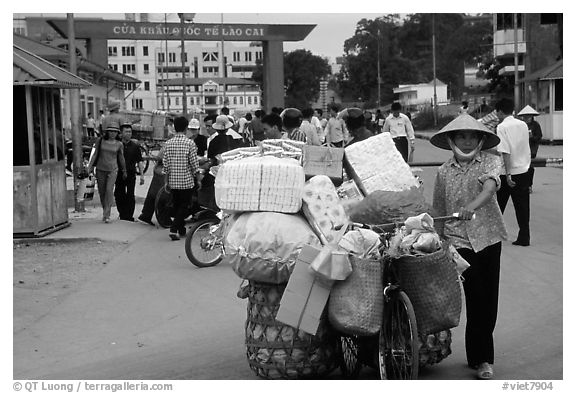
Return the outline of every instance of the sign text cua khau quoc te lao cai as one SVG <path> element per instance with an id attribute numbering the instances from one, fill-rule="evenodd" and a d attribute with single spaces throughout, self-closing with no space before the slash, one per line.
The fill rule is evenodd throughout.
<path id="1" fill-rule="evenodd" d="M 213 25 L 201 25 L 195 25 L 184 26 L 184 38 L 207 38 L 212 37 L 216 38 L 227 37 L 237 37 L 242 36 L 254 38 L 259 38 L 264 36 L 265 32 L 263 27 L 255 26 Z M 140 26 L 125 23 L 121 25 L 115 25 L 112 30 L 114 35 L 126 37 L 131 35 L 168 36 L 181 36 L 181 27 L 177 26 L 166 26 L 161 24 Z"/>

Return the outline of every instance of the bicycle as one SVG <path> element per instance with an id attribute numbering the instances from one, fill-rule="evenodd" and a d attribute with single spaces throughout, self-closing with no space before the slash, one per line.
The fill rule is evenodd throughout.
<path id="1" fill-rule="evenodd" d="M 420 341 L 415 313 L 410 299 L 400 286 L 395 264 L 396 259 L 386 253 L 394 229 L 400 227 L 398 223 L 371 225 L 352 223 L 350 227 L 369 229 L 380 235 L 382 246 L 383 279 L 384 287 L 383 293 L 384 299 L 383 322 L 377 338 L 377 354 L 373 352 L 375 337 L 361 337 L 346 335 L 340 335 L 340 346 L 342 357 L 341 370 L 346 378 L 357 378 L 363 364 L 376 365 L 381 379 L 417 379 L 420 366 Z M 452 215 L 434 218 L 435 222 L 460 219 L 457 212 Z"/>

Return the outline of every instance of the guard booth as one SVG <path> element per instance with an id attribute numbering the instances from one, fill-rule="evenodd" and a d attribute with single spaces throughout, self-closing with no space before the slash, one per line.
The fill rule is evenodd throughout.
<path id="1" fill-rule="evenodd" d="M 13 49 L 13 237 L 40 237 L 69 225 L 68 221 L 64 139 L 62 129 L 60 89 L 85 88 L 92 84 L 15 45 Z"/>

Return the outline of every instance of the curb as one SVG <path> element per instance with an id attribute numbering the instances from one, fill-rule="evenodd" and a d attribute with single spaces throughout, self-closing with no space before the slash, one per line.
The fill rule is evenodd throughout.
<path id="1" fill-rule="evenodd" d="M 112 240 L 104 240 L 100 238 L 96 237 L 89 237 L 67 238 L 47 238 L 44 237 L 40 238 L 29 238 L 13 239 L 13 245 L 19 244 L 36 243 L 67 243 L 82 242 L 93 241 L 102 242 L 106 241 L 107 242 Z M 117 241 L 120 243 L 126 243 L 126 241 Z"/>

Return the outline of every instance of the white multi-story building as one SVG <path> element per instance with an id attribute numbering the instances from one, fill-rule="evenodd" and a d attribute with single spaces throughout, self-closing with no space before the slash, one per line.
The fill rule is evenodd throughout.
<path id="1" fill-rule="evenodd" d="M 229 107 L 231 113 L 241 114 L 247 112 L 252 112 L 261 107 L 261 93 L 259 85 L 250 80 L 256 65 L 256 61 L 262 59 L 262 47 L 260 42 L 239 45 L 231 42 L 206 42 L 184 41 L 184 65 L 187 107 L 189 113 L 213 113 L 223 106 Z M 154 41 L 132 40 L 108 40 L 108 57 L 109 67 L 118 72 L 130 75 L 142 81 L 140 85 L 128 86 L 128 91 L 133 91 L 126 100 L 127 108 L 133 110 L 164 110 L 172 112 L 182 112 L 183 108 L 181 42 L 177 40 Z M 128 20 L 148 21 L 148 14 L 125 14 Z"/>

